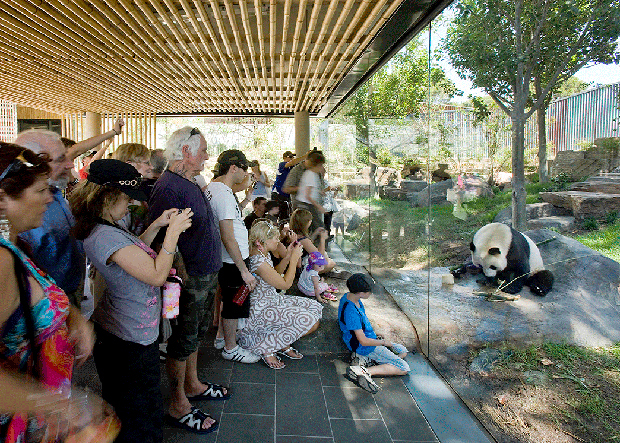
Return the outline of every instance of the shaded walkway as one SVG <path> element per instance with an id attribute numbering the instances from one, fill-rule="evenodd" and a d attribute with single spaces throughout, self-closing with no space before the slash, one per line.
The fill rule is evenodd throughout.
<path id="1" fill-rule="evenodd" d="M 218 431 L 208 435 L 197 435 L 166 426 L 164 430 L 164 441 L 178 443 L 202 442 L 329 443 L 438 442 L 447 443 L 468 442 L 483 443 L 491 441 L 481 429 L 477 421 L 436 374 L 421 354 L 408 355 L 407 359 L 413 371 L 406 377 L 375 379 L 382 389 L 373 396 L 343 377 L 350 357 L 343 347 L 336 322 L 337 303 L 332 303 L 324 312 L 323 320 L 318 333 L 299 341 L 297 347 L 306 355 L 301 361 L 285 360 L 286 368 L 275 371 L 260 363 L 249 365 L 222 360 L 219 352 L 212 347 L 213 335 L 209 336 L 200 349 L 198 363 L 200 378 L 230 386 L 233 391 L 232 399 L 222 402 L 206 401 L 195 404 L 221 422 Z M 400 329 L 399 339 L 412 348 L 414 336 L 406 325 L 406 318 L 388 294 L 379 292 L 368 306 L 372 321 Z M 88 385 L 96 391 L 101 390 L 92 359 L 76 372 L 75 384 Z M 166 404 L 169 399 L 169 386 L 162 363 L 162 388 Z M 341 262 L 340 266 L 354 271 L 362 268 Z M 336 284 L 344 288 L 344 280 L 332 280 Z M 338 250 L 331 255 L 339 256 Z"/>

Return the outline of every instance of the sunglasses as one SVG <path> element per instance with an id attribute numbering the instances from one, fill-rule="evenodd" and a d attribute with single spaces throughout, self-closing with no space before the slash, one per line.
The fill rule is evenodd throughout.
<path id="1" fill-rule="evenodd" d="M 189 140 L 192 136 L 201 134 L 201 133 L 198 128 L 193 128 L 190 133 L 186 140 Z"/>
<path id="2" fill-rule="evenodd" d="M 0 175 L 0 183 L 10 174 L 19 172 L 23 168 L 30 168 L 34 166 L 34 165 L 26 160 L 23 156 L 24 151 L 22 151 L 9 165 Z"/>

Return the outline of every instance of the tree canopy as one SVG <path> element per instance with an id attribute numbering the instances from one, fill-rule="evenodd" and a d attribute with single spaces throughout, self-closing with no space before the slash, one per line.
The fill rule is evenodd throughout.
<path id="1" fill-rule="evenodd" d="M 620 0 L 461 0 L 456 7 L 456 17 L 450 25 L 443 47 L 449 59 L 461 77 L 470 79 L 475 86 L 483 88 L 512 120 L 513 226 L 522 231 L 526 226 L 523 152 L 524 148 L 524 123 L 534 111 L 545 108 L 551 94 L 557 85 L 571 77 L 576 71 L 590 62 L 608 63 L 620 60 L 620 54 L 616 52 L 620 30 Z"/>

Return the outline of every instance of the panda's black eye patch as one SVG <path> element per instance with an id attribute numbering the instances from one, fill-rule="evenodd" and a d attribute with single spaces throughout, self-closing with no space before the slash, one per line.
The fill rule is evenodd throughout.
<path id="1" fill-rule="evenodd" d="M 492 264 L 489 268 L 492 270 L 497 270 L 497 267 L 493 265 Z"/>
<path id="2" fill-rule="evenodd" d="M 490 248 L 488 251 L 489 254 L 492 255 L 500 255 L 501 252 L 499 248 Z"/>

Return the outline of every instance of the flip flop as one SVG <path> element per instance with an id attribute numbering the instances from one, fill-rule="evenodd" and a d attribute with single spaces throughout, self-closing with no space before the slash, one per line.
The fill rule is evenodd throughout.
<path id="1" fill-rule="evenodd" d="M 189 396 L 186 398 L 190 401 L 211 400 L 226 400 L 230 398 L 231 395 L 229 387 L 226 394 L 224 392 L 225 387 L 217 384 L 206 382 L 201 382 L 205 385 L 209 387 L 200 394 L 193 396 Z"/>
<path id="2" fill-rule="evenodd" d="M 215 431 L 218 427 L 219 424 L 216 420 L 209 428 L 203 429 L 202 426 L 207 418 L 214 418 L 197 408 L 193 408 L 191 412 L 179 418 L 175 418 L 168 414 L 164 416 L 165 421 L 172 426 L 198 434 L 207 434 Z"/>
<path id="3" fill-rule="evenodd" d="M 332 284 L 330 284 L 328 288 L 329 291 L 333 293 L 335 293 L 339 292 L 339 289 L 335 286 Z"/>
<path id="4" fill-rule="evenodd" d="M 265 355 L 261 355 L 261 358 L 266 365 L 270 368 L 276 370 L 284 369 L 287 365 L 284 365 L 280 367 L 274 365 L 274 363 L 271 363 L 265 358 L 270 357 L 274 357 L 279 361 L 277 362 L 281 362 L 280 358 L 275 354 L 277 353 L 272 353 Z"/>
<path id="5" fill-rule="evenodd" d="M 286 357 L 292 360 L 299 360 L 303 358 L 303 354 L 302 354 L 297 350 L 291 346 L 290 346 L 283 350 L 277 351 L 276 350 L 276 354 Z M 287 353 L 291 351 L 292 351 L 300 355 L 300 357 L 292 357 Z"/>
<path id="6" fill-rule="evenodd" d="M 321 295 L 321 296 L 324 300 L 331 301 L 337 301 L 338 299 L 336 296 L 329 292 L 323 292 Z"/>

